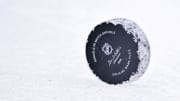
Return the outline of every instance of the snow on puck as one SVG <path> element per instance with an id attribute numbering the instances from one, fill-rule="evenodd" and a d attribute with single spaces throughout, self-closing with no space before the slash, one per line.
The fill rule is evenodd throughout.
<path id="1" fill-rule="evenodd" d="M 149 43 L 144 33 L 140 27 L 135 23 L 133 21 L 121 18 L 117 18 L 119 19 L 113 19 L 102 23 L 96 26 L 90 33 L 86 46 L 86 55 L 89 66 L 95 75 L 99 77 L 101 80 L 110 84 L 120 84 L 124 82 L 134 81 L 135 80 L 142 76 L 147 68 L 150 58 L 150 48 Z"/>

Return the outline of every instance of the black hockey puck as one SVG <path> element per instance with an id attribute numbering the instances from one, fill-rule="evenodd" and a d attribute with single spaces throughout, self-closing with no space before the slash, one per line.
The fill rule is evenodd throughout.
<path id="1" fill-rule="evenodd" d="M 149 43 L 144 33 L 137 24 L 130 20 L 120 18 L 118 19 L 113 19 L 102 23 L 96 26 L 90 33 L 86 46 L 86 55 L 88 63 L 91 69 L 101 80 L 110 84 L 116 84 L 125 82 L 129 81 L 133 81 L 139 78 L 145 71 L 148 65 L 150 57 L 150 48 Z"/>

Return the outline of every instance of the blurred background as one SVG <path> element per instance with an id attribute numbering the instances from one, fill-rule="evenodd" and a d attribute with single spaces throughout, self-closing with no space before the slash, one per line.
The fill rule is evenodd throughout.
<path id="1" fill-rule="evenodd" d="M 180 24 L 180 1 L 176 0 L 0 0 L 0 101 L 83 101 L 152 101 L 178 101 L 179 97 L 180 83 L 180 56 L 179 37 L 180 32 L 179 28 Z M 116 18 L 124 18 L 133 20 L 135 22 L 143 29 L 147 36 L 151 47 L 151 60 L 148 68 L 145 74 L 138 80 L 130 84 L 122 85 L 109 85 L 101 81 L 92 73 L 87 64 L 85 53 L 85 47 L 88 35 L 93 28 L 98 24 L 104 21 Z"/>

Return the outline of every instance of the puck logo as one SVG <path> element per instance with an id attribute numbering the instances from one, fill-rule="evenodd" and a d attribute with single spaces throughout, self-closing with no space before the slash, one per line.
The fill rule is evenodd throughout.
<path id="1" fill-rule="evenodd" d="M 105 22 L 95 27 L 93 31 L 91 31 L 90 36 L 89 34 L 88 41 L 86 47 L 86 56 L 90 67 L 93 72 L 102 80 L 108 83 L 113 84 L 121 83 L 125 81 L 128 81 L 132 75 L 134 75 L 138 72 L 138 68 L 142 60 L 138 57 L 140 57 L 138 53 L 140 45 L 141 40 L 131 33 L 127 31 L 123 24 L 117 24 L 109 22 Z"/>
<path id="2" fill-rule="evenodd" d="M 110 55 L 111 54 L 113 50 L 112 46 L 107 43 L 105 43 L 102 48 L 102 50 L 106 55 Z"/>

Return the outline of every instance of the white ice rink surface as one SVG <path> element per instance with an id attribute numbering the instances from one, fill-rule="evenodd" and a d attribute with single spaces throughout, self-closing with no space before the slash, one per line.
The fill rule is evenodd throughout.
<path id="1" fill-rule="evenodd" d="M 180 29 L 180 4 L 179 0 L 99 0 L 31 0 L 0 0 L 0 101 L 179 101 L 180 99 Z M 151 60 L 148 68 L 145 74 L 138 80 L 132 83 L 124 85 L 109 85 L 101 81 L 93 75 L 87 64 L 85 54 L 85 46 L 88 35 L 92 28 L 103 21 L 114 18 L 126 18 L 135 21 L 145 32 L 149 40 L 151 47 Z"/>

